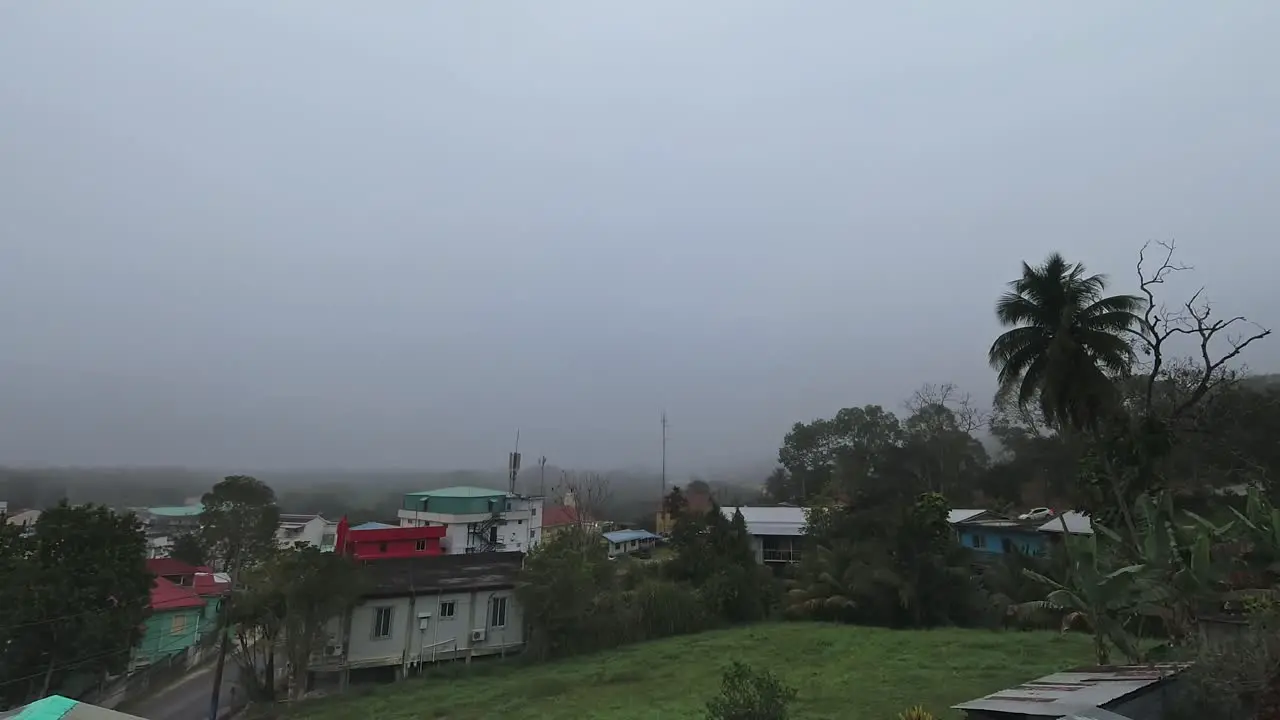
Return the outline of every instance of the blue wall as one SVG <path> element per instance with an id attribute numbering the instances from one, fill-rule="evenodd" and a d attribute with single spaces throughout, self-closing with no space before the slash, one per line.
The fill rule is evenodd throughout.
<path id="1" fill-rule="evenodd" d="M 974 526 L 960 526 L 956 528 L 961 545 L 973 551 L 1000 554 L 1005 553 L 1006 542 L 1013 549 L 1026 555 L 1041 555 L 1046 552 L 1048 545 L 1046 535 L 1035 530 L 1022 530 L 1011 528 L 989 528 Z"/>

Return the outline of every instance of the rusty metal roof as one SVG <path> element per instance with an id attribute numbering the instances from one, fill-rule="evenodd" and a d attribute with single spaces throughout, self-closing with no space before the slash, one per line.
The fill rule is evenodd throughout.
<path id="1" fill-rule="evenodd" d="M 1038 717 L 1058 718 L 1085 708 L 1100 708 L 1161 682 L 1185 669 L 1189 665 L 1171 663 L 1139 666 L 1116 666 L 1081 668 L 1052 674 L 1018 686 L 1002 690 L 982 698 L 955 705 L 954 709 L 1007 713 Z"/>

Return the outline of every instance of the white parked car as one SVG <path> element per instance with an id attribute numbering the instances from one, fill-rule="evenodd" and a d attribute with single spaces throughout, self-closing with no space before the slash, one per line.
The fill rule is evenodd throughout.
<path id="1" fill-rule="evenodd" d="M 1051 509 L 1043 507 L 1034 508 L 1025 513 L 1021 514 L 1018 519 L 1023 520 L 1029 520 L 1048 519 L 1054 516 L 1054 511 Z"/>

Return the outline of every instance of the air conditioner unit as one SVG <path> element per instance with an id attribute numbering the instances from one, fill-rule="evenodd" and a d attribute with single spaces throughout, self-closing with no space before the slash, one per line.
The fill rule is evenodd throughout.
<path id="1" fill-rule="evenodd" d="M 484 642 L 486 638 L 486 629 L 473 629 L 470 634 L 470 638 L 471 642 Z"/>
<path id="2" fill-rule="evenodd" d="M 342 654 L 343 649 L 343 645 L 327 645 L 325 648 L 325 656 L 338 656 Z"/>

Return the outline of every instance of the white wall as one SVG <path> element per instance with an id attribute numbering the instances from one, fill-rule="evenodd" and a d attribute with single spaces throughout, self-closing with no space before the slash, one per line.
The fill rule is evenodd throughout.
<path id="1" fill-rule="evenodd" d="M 277 530 L 277 541 L 283 547 L 292 547 L 301 542 L 310 544 L 317 548 L 323 548 L 325 535 L 335 535 L 337 523 L 326 519 L 320 516 L 316 516 L 306 522 L 296 533 L 287 531 L 283 526 Z M 333 545 L 334 539 L 330 538 L 329 544 Z"/>
<path id="2" fill-rule="evenodd" d="M 494 591 L 458 592 L 419 596 L 365 600 L 352 611 L 346 649 L 346 665 L 354 669 L 399 664 L 407 665 L 462 657 L 498 654 L 518 651 L 523 645 L 523 616 L 511 589 Z M 389 637 L 373 637 L 373 630 L 378 608 L 391 608 L 391 632 Z M 506 600 L 505 626 L 492 625 L 492 604 Z M 329 622 L 328 631 L 335 644 L 341 636 L 341 623 L 338 617 Z M 441 617 L 441 605 L 453 602 L 453 617 Z M 471 630 L 485 630 L 485 640 L 471 642 Z"/>
<path id="3" fill-rule="evenodd" d="M 527 552 L 538 544 L 542 538 L 543 498 L 509 498 L 498 527 L 497 539 L 503 551 Z M 447 554 L 463 554 L 468 552 L 468 548 L 477 548 L 477 539 L 468 532 L 468 526 L 472 523 L 482 523 L 490 519 L 490 514 L 460 515 L 415 511 L 402 509 L 397 513 L 402 527 L 446 526 Z"/>

